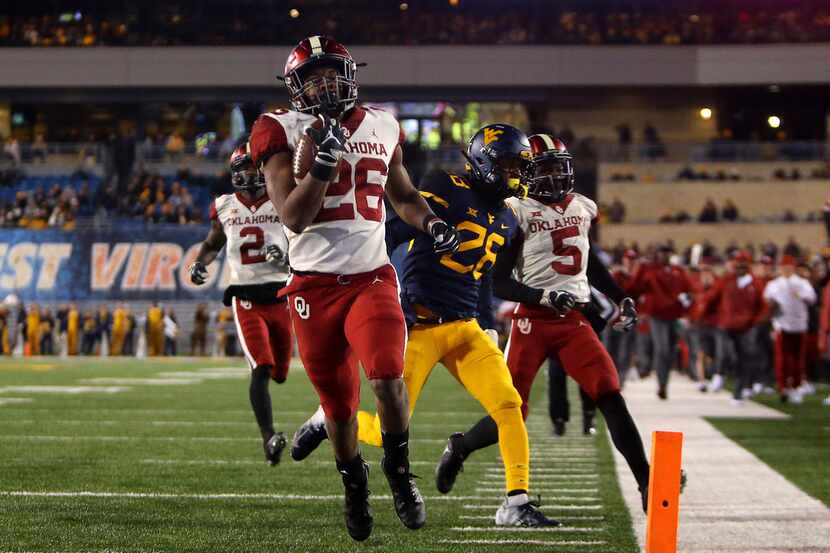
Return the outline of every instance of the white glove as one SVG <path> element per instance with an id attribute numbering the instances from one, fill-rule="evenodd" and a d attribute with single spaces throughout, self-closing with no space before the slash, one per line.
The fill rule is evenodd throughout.
<path id="1" fill-rule="evenodd" d="M 493 342 L 498 346 L 499 344 L 499 335 L 496 329 L 487 329 L 483 331 L 493 340 Z"/>
<path id="2" fill-rule="evenodd" d="M 684 292 L 678 295 L 677 299 L 683 307 L 684 309 L 688 309 L 692 304 L 692 298 L 689 294 Z"/>

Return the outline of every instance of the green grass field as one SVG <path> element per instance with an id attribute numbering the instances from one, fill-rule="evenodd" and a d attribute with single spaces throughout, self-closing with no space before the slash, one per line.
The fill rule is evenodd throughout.
<path id="1" fill-rule="evenodd" d="M 753 399 L 792 416 L 787 420 L 717 419 L 709 419 L 711 423 L 728 437 L 748 450 L 810 495 L 822 501 L 830 508 L 830 412 L 830 408 L 821 404 L 830 392 L 830 386 L 818 385 L 816 394 L 807 396 L 802 405 L 781 404 L 776 396 L 759 396 Z"/>
<path id="2" fill-rule="evenodd" d="M 464 430 L 483 414 L 479 406 L 438 366 L 421 399 L 411 425 L 412 464 L 427 502 L 428 525 L 418 532 L 406 530 L 395 517 L 379 465 L 380 450 L 366 446 L 363 453 L 373 468 L 370 476 L 376 527 L 369 541 L 356 545 L 347 535 L 342 520 L 342 487 L 327 444 L 302 463 L 295 463 L 286 455 L 275 469 L 265 465 L 258 432 L 247 402 L 247 372 L 241 359 L 159 360 L 71 359 L 0 360 L 0 552 L 154 551 L 175 552 L 393 551 L 397 553 L 445 551 L 512 551 L 520 547 L 569 553 L 581 551 L 620 553 L 637 551 L 629 516 L 622 501 L 604 428 L 594 437 L 581 437 L 576 420 L 564 440 L 550 438 L 541 376 L 535 391 L 536 408 L 528 421 L 533 459 L 532 488 L 542 496 L 544 512 L 563 521 L 563 529 L 494 529 L 492 519 L 502 494 L 503 481 L 496 447 L 470 458 L 451 496 L 440 496 L 434 487 L 433 469 L 450 432 Z M 271 385 L 277 428 L 289 436 L 316 407 L 316 397 L 303 372 L 295 370 L 283 386 Z M 364 388 L 363 406 L 371 406 L 371 394 Z M 69 387 L 96 387 L 94 391 Z"/>

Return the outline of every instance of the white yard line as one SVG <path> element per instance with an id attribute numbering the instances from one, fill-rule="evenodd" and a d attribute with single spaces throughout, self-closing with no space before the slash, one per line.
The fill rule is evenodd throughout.
<path id="1" fill-rule="evenodd" d="M 529 527 L 504 527 L 494 526 L 490 527 L 476 526 L 466 526 L 464 527 L 451 527 L 449 530 L 459 532 L 518 532 L 523 533 L 538 532 L 561 533 L 575 532 L 582 533 L 596 533 L 606 531 L 601 528 L 590 528 L 568 527 L 563 526 L 557 527 L 527 528 Z"/>
<path id="2" fill-rule="evenodd" d="M 552 506 L 545 506 L 545 508 L 551 507 L 555 511 L 565 510 L 572 511 L 597 511 L 603 509 L 603 505 L 585 505 L 563 504 L 558 504 Z M 500 506 L 500 504 L 468 504 L 462 506 L 463 509 L 472 510 L 492 510 L 494 513 Z M 493 499 L 491 498 L 483 498 L 486 499 Z"/>
<path id="3" fill-rule="evenodd" d="M 575 515 L 569 516 L 557 516 L 556 518 L 561 522 L 590 521 L 594 522 L 597 521 L 601 521 L 605 519 L 605 517 L 601 515 Z M 494 515 L 460 515 L 458 518 L 462 520 L 487 520 L 494 521 Z"/>
<path id="4" fill-rule="evenodd" d="M 684 433 L 683 465 L 688 475 L 688 485 L 680 500 L 680 512 L 678 550 L 689 553 L 741 553 L 755 551 L 792 551 L 805 552 L 830 551 L 830 510 L 822 503 L 806 494 L 752 454 L 728 438 L 701 417 L 711 416 L 780 419 L 787 415 L 750 401 L 739 408 L 730 406 L 728 393 L 700 394 L 691 382 L 674 374 L 670 384 L 668 401 L 661 402 L 655 396 L 656 382 L 652 379 L 627 384 L 624 394 L 649 452 L 652 430 L 680 431 Z M 645 521 L 637 488 L 624 460 L 615 452 L 618 478 L 642 546 Z"/>
<path id="5" fill-rule="evenodd" d="M 589 541 L 583 540 L 558 540 L 554 541 L 519 539 L 460 539 L 458 540 L 444 539 L 438 543 L 465 545 L 535 545 L 552 547 L 573 546 L 603 545 L 607 542 L 600 540 L 593 540 Z"/>

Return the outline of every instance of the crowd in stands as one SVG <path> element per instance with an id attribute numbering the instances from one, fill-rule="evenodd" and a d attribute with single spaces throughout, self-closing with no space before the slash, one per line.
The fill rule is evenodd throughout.
<path id="1" fill-rule="evenodd" d="M 77 216 L 92 215 L 94 207 L 94 199 L 90 191 L 89 182 L 83 182 L 77 189 L 70 186 L 62 187 L 58 184 L 54 184 L 47 190 L 40 186 L 32 191 L 18 190 L 13 200 L 9 202 L 0 202 L 0 227 L 7 228 L 26 228 L 36 230 L 47 228 L 57 228 L 67 230 L 74 230 Z"/>
<path id="2" fill-rule="evenodd" d="M 424 44 L 656 44 L 668 45 L 693 44 L 819 42 L 830 40 L 830 9 L 820 3 L 806 0 L 797 8 L 790 5 L 755 7 L 748 5 L 728 7 L 687 2 L 646 5 L 624 9 L 619 3 L 531 2 L 508 9 L 481 7 L 435 0 L 424 2 L 357 2 L 300 6 L 291 10 L 283 3 L 266 3 L 233 9 L 189 6 L 183 1 L 154 6 L 152 1 L 139 10 L 109 15 L 110 10 L 36 16 L 6 16 L 0 18 L 0 46 L 86 46 L 262 45 L 295 43 L 302 37 L 323 32 L 332 35 L 347 44 L 407 45 Z"/>

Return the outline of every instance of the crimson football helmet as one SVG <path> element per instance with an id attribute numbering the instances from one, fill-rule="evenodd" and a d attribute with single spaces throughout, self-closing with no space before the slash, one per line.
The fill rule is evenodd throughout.
<path id="1" fill-rule="evenodd" d="M 231 181 L 234 188 L 240 190 L 253 191 L 265 186 L 265 182 L 264 175 L 255 168 L 249 149 L 247 141 L 237 146 L 232 153 L 229 162 L 231 173 Z"/>
<path id="2" fill-rule="evenodd" d="M 544 203 L 557 202 L 562 201 L 568 193 L 573 191 L 575 181 L 572 158 L 565 145 L 560 139 L 546 134 L 537 134 L 529 137 L 532 155 L 531 166 L 529 171 L 528 196 Z"/>
<path id="3" fill-rule="evenodd" d="M 324 36 L 311 36 L 301 41 L 291 52 L 286 62 L 282 79 L 286 85 L 292 105 L 298 111 L 316 115 L 322 112 L 330 116 L 337 116 L 355 106 L 358 95 L 358 85 L 356 74 L 358 65 L 344 46 L 332 38 Z M 311 71 L 323 67 L 333 68 L 337 74 L 333 79 L 318 76 L 311 79 Z"/>

